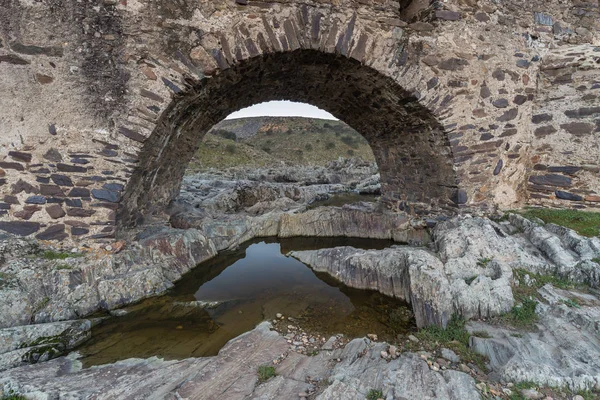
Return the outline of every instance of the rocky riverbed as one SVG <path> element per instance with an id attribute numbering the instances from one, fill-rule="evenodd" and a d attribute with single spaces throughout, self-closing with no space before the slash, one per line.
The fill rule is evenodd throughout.
<path id="1" fill-rule="evenodd" d="M 5 235 L 0 240 L 0 389 L 4 394 L 21 393 L 33 398 L 53 398 L 60 393 L 75 398 L 275 398 L 363 399 L 371 392 L 387 399 L 437 398 L 442 399 L 508 398 L 515 393 L 530 398 L 573 399 L 577 391 L 600 391 L 600 264 L 600 238 L 586 238 L 569 229 L 511 213 L 500 221 L 466 215 L 425 220 L 386 210 L 380 203 L 361 202 L 335 207 L 309 207 L 313 203 L 334 193 L 376 186 L 377 179 L 367 165 L 360 171 L 344 162 L 338 174 L 315 178 L 314 169 L 282 172 L 230 172 L 231 176 L 190 176 L 178 201 L 172 206 L 170 224 L 146 226 L 122 241 L 98 248 L 59 249 L 47 243 Z M 289 252 L 292 256 L 351 287 L 374 290 L 409 302 L 423 335 L 378 342 L 375 337 L 359 338 L 328 337 L 283 315 L 229 342 L 216 357 L 164 361 L 156 358 L 132 359 L 86 369 L 71 350 L 90 337 L 90 329 L 107 316 L 106 311 L 119 316 L 119 308 L 165 292 L 184 274 L 222 251 L 255 237 L 346 236 L 395 240 L 396 244 L 380 250 L 363 250 L 348 246 Z M 452 355 L 437 338 L 427 334 L 428 325 L 451 329 L 456 314 L 469 321 L 464 327 L 465 349 L 481 358 L 477 364 Z M 265 365 L 274 367 L 278 376 L 264 381 L 258 379 L 257 368 Z"/>
<path id="2" fill-rule="evenodd" d="M 294 256 L 352 286 L 373 289 L 410 301 L 420 327 L 433 323 L 444 326 L 453 314 L 460 314 L 471 320 L 465 327 L 471 333 L 470 350 L 485 356 L 487 372 L 479 366 L 443 357 L 442 348 L 404 338 L 392 343 L 379 343 L 372 338 L 350 340 L 338 337 L 331 341 L 292 322 L 273 321 L 281 334 L 273 333 L 266 324 L 230 342 L 217 357 L 188 359 L 177 362 L 154 359 L 134 359 L 84 370 L 74 354 L 33 365 L 25 363 L 49 359 L 67 351 L 88 334 L 94 320 L 76 320 L 0 330 L 3 343 L 1 360 L 4 370 L 0 385 L 6 393 L 11 390 L 20 393 L 70 393 L 76 398 L 87 398 L 98 392 L 108 399 L 127 393 L 139 398 L 167 398 L 177 393 L 184 397 L 199 398 L 292 398 L 299 396 L 327 399 L 363 399 L 370 389 L 381 390 L 385 398 L 421 398 L 476 399 L 487 393 L 503 399 L 516 391 L 528 390 L 528 398 L 570 398 L 567 392 L 545 387 L 566 388 L 573 392 L 600 389 L 600 299 L 598 289 L 598 238 L 584 238 L 570 230 L 511 214 L 507 220 L 497 223 L 485 218 L 462 216 L 440 223 L 431 230 L 433 241 L 428 247 L 393 246 L 383 250 L 363 250 L 347 247 L 291 252 Z M 66 284 L 58 293 L 69 295 L 51 298 L 26 320 L 2 318 L 5 326 L 42 321 L 77 318 L 77 314 L 56 313 L 70 306 L 65 300 L 83 292 L 81 285 Z M 180 238 L 174 245 L 170 235 L 163 232 L 146 240 L 164 255 L 160 260 L 181 263 L 188 254 L 200 254 L 189 249 L 195 237 Z M 535 320 L 527 327 L 513 326 L 504 316 L 523 306 L 523 298 L 514 294 L 525 289 L 535 303 Z M 3 315 L 17 315 L 6 300 L 10 294 L 28 282 L 29 269 L 24 267 L 17 283 L 3 283 Z M 22 257 L 32 251 L 21 241 L 12 238 L 3 243 L 13 243 L 12 254 L 23 263 L 32 259 Z M 265 364 L 274 366 L 279 376 L 259 384 L 256 369 Z M 544 276 L 553 276 L 575 285 L 575 289 L 561 289 L 550 284 L 541 285 Z M 66 260 L 77 272 L 90 261 L 87 257 Z M 57 271 L 48 266 L 44 280 L 71 271 L 63 269 Z M 96 290 L 93 297 L 105 308 L 116 308 L 119 302 L 110 307 Z M 121 278 L 127 286 L 140 278 L 126 279 L 126 272 Z M 105 258 L 115 260 L 132 249 Z M 161 283 L 167 286 L 168 275 L 163 272 Z M 118 374 L 122 377 L 116 385 L 111 374 Z M 533 387 L 523 390 L 522 381 Z M 168 249 L 179 251 L 167 257 Z"/>

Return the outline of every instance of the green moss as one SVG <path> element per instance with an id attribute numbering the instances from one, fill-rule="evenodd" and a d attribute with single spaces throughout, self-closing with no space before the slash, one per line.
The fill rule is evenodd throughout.
<path id="1" fill-rule="evenodd" d="M 575 210 L 537 209 L 527 209 L 518 211 L 518 213 L 528 218 L 536 217 L 542 220 L 546 223 L 552 223 L 570 228 L 582 235 L 587 237 L 598 236 L 600 235 L 600 212 L 590 212 Z"/>
<path id="2" fill-rule="evenodd" d="M 383 392 L 380 390 L 370 389 L 366 397 L 367 400 L 374 400 L 383 399 Z"/>
<path id="3" fill-rule="evenodd" d="M 273 366 L 261 365 L 263 366 L 259 366 L 258 371 L 259 382 L 262 383 L 277 375 L 274 367 Z"/>
<path id="4" fill-rule="evenodd" d="M 472 333 L 472 337 L 473 336 L 481 338 L 491 338 L 492 336 L 486 331 L 480 330 L 479 331 L 475 331 Z"/>
<path id="5" fill-rule="evenodd" d="M 57 270 L 70 270 L 73 268 L 70 265 L 66 264 L 59 264 L 54 268 Z"/>
<path id="6" fill-rule="evenodd" d="M 27 398 L 25 396 L 13 394 L 9 394 L 11 395 L 6 395 L 1 398 L 0 399 L 1 400 L 27 400 Z"/>
<path id="7" fill-rule="evenodd" d="M 42 253 L 39 257 L 40 258 L 48 260 L 62 260 L 73 257 L 81 257 L 84 255 L 80 253 L 62 252 L 58 252 L 51 250 L 47 250 Z"/>

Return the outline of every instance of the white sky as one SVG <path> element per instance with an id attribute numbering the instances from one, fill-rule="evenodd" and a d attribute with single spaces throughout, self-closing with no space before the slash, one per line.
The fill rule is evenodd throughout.
<path id="1" fill-rule="evenodd" d="M 231 114 L 224 119 L 231 119 L 247 117 L 266 116 L 295 116 L 315 118 L 334 120 L 338 120 L 334 116 L 327 112 L 309 104 L 287 101 L 271 101 L 269 102 L 261 103 L 242 109 Z"/>

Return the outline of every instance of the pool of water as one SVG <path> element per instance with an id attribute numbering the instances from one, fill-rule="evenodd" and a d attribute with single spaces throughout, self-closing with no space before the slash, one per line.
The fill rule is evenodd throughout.
<path id="1" fill-rule="evenodd" d="M 347 288 L 326 274 L 317 274 L 301 262 L 284 254 L 290 251 L 348 245 L 365 248 L 382 248 L 390 245 L 389 241 L 356 239 L 296 238 L 284 240 L 270 239 L 249 242 L 236 250 L 224 252 L 188 273 L 166 295 L 146 300 L 126 309 L 128 313 L 121 317 L 113 317 L 92 330 L 92 339 L 77 349 L 85 366 L 104 364 L 128 358 L 158 356 L 169 359 L 215 355 L 227 341 L 254 328 L 261 321 L 274 319 L 277 313 L 297 318 L 305 328 L 322 335 L 341 333 L 353 337 L 364 336 L 369 333 L 375 333 L 385 340 L 415 330 L 414 318 L 405 303 L 382 295 L 376 292 Z M 207 308 L 200 305 L 206 302 L 212 303 Z"/>

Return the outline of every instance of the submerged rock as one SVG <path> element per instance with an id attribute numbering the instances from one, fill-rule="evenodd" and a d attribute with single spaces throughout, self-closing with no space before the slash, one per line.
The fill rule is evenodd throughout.
<path id="1" fill-rule="evenodd" d="M 72 349 L 90 338 L 91 334 L 92 320 L 76 320 L 14 327 L 10 328 L 0 329 L 0 371 L 19 366 L 28 363 L 33 363 L 57 357 Z"/>

